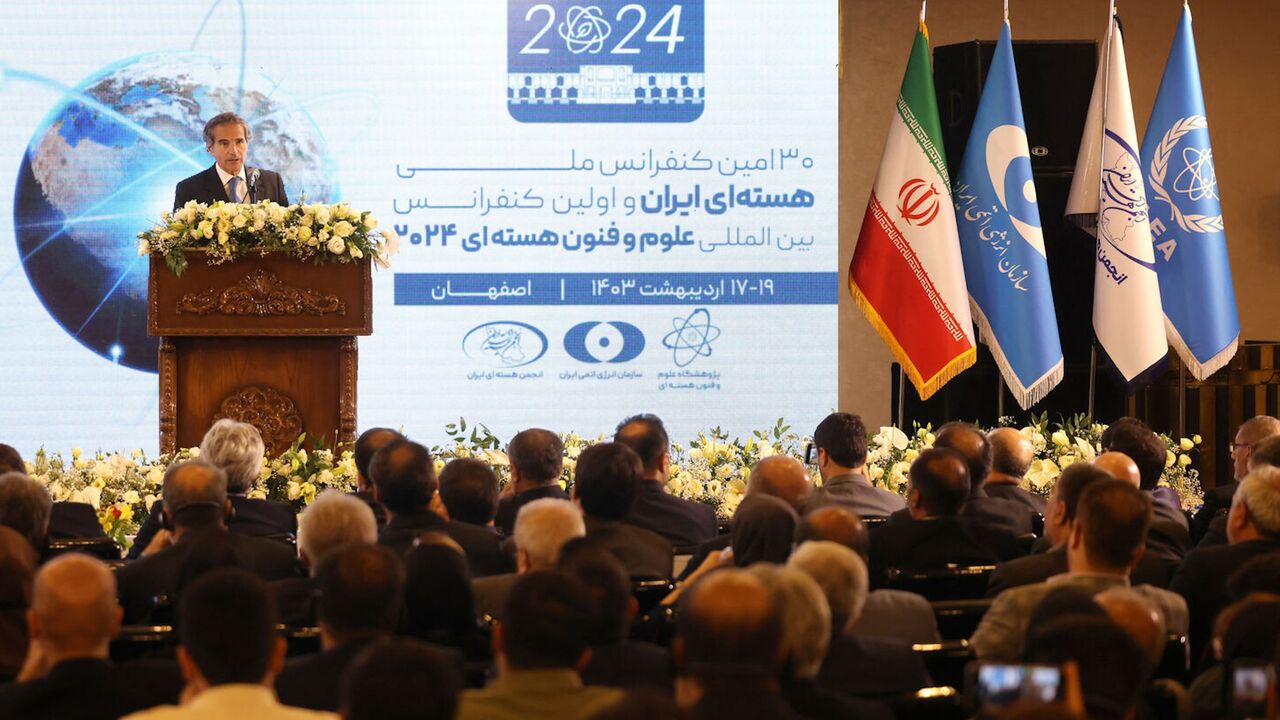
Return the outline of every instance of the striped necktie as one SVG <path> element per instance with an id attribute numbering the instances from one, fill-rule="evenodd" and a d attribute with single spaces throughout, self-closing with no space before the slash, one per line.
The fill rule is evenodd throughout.
<path id="1" fill-rule="evenodd" d="M 231 202 L 235 203 L 239 203 L 243 202 L 244 198 L 240 188 L 242 180 L 238 175 L 229 179 L 227 186 L 228 192 Z"/>

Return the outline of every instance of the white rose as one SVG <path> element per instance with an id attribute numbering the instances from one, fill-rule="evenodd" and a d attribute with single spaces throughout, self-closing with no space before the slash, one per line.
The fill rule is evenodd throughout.
<path id="1" fill-rule="evenodd" d="M 313 232 L 310 227 L 303 225 L 297 228 L 296 233 L 297 240 L 302 243 L 307 243 L 313 238 Z"/>
<path id="2" fill-rule="evenodd" d="M 148 256 L 151 252 L 151 247 L 147 239 L 141 239 L 139 243 L 138 250 L 138 256 Z"/>
<path id="3" fill-rule="evenodd" d="M 327 224 L 331 218 L 331 211 L 329 207 L 321 205 L 315 208 L 315 219 L 320 224 Z"/>
<path id="4" fill-rule="evenodd" d="M 1057 446 L 1061 447 L 1065 447 L 1070 444 L 1070 440 L 1064 431 L 1060 430 L 1054 432 L 1051 437 L 1052 442 Z"/>
<path id="5" fill-rule="evenodd" d="M 375 230 L 378 226 L 378 221 L 373 215 L 369 215 L 364 219 L 363 224 L 366 230 L 369 231 Z"/>
<path id="6" fill-rule="evenodd" d="M 295 500 L 302 496 L 302 489 L 300 484 L 290 480 L 287 486 L 287 496 L 289 500 Z"/>
<path id="7" fill-rule="evenodd" d="M 347 247 L 341 237 L 333 236 L 328 242 L 326 246 L 329 251 L 334 254 L 340 254 L 344 252 Z"/>
<path id="8" fill-rule="evenodd" d="M 333 232 L 337 237 L 346 238 L 350 236 L 354 231 L 354 226 L 346 220 L 341 220 L 335 224 Z"/>

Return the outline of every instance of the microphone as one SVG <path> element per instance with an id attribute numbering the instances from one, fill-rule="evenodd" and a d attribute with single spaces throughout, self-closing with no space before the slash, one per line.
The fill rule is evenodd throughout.
<path id="1" fill-rule="evenodd" d="M 248 195 L 251 203 L 256 202 L 256 186 L 259 176 L 259 168 L 249 168 L 247 179 L 248 191 Z"/>

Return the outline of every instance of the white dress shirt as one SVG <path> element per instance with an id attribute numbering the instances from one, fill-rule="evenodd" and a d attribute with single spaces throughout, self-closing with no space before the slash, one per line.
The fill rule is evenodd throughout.
<path id="1" fill-rule="evenodd" d="M 243 164 L 238 174 L 234 175 L 227 172 L 219 165 L 215 164 L 215 168 L 226 192 L 227 197 L 230 199 L 232 194 L 228 185 L 232 177 L 239 177 L 241 180 L 241 187 L 244 194 L 243 197 L 246 202 L 250 200 L 247 180 L 245 174 L 245 170 Z"/>

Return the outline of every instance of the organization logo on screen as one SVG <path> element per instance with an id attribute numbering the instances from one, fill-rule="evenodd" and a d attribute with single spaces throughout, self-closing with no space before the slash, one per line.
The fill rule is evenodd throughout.
<path id="1" fill-rule="evenodd" d="M 488 367 L 501 368 L 514 368 L 531 364 L 541 358 L 548 350 L 548 341 L 544 333 L 532 325 L 514 321 L 496 321 L 480 325 L 472 329 L 464 337 L 462 343 L 463 353 L 472 361 Z"/>
<path id="2" fill-rule="evenodd" d="M 631 323 L 613 321 L 615 322 L 584 322 L 576 325 L 567 332 L 564 339 L 564 349 L 573 359 L 586 363 L 624 363 L 633 360 L 641 354 L 645 347 L 645 338 L 643 332 Z"/>
<path id="3" fill-rule="evenodd" d="M 508 59 L 507 102 L 511 117 L 522 122 L 689 122 L 701 117 L 705 101 L 704 0 L 551 0 L 508 0 Z"/>

